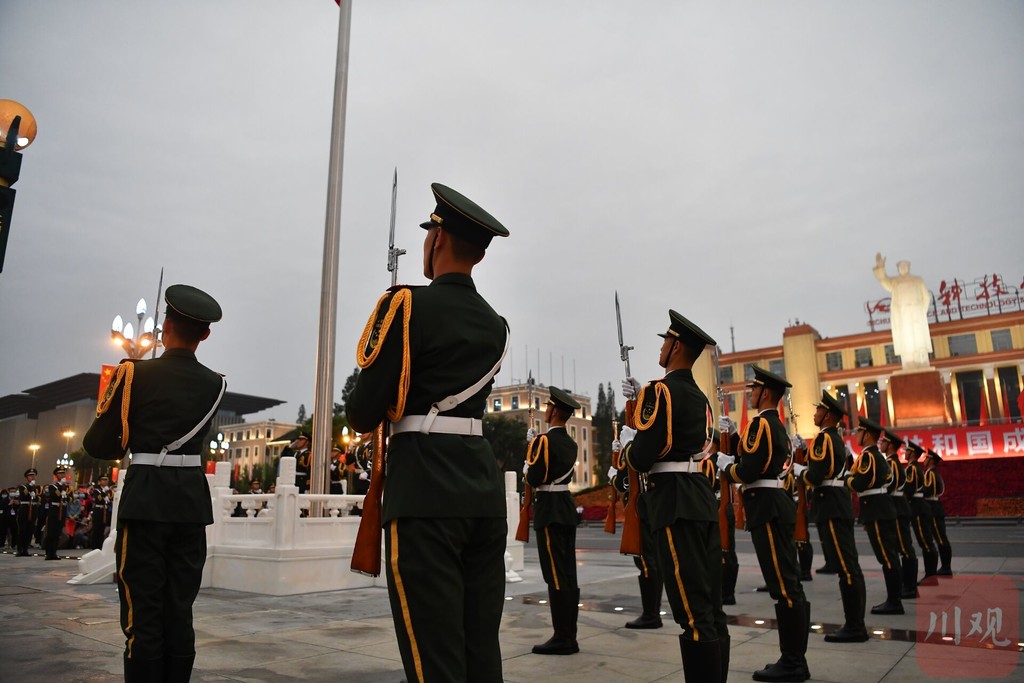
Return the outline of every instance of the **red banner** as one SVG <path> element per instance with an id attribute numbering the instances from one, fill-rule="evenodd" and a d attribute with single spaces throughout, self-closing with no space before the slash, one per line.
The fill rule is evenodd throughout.
<path id="1" fill-rule="evenodd" d="M 1024 423 L 967 427 L 896 429 L 899 435 L 939 454 L 945 461 L 968 460 L 1024 456 Z M 861 450 L 856 444 L 854 437 L 848 436 L 846 440 L 847 445 L 856 455 Z"/>
<path id="2" fill-rule="evenodd" d="M 117 367 L 116 365 L 105 365 L 101 365 L 101 370 L 99 384 L 99 388 L 97 400 L 101 401 Z"/>

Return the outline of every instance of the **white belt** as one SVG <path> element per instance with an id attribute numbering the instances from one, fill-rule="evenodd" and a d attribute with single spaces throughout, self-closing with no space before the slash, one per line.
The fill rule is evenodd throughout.
<path id="1" fill-rule="evenodd" d="M 153 465 L 159 467 L 197 467 L 201 466 L 201 455 L 183 455 L 148 453 L 133 453 L 131 457 L 131 465 Z"/>
<path id="2" fill-rule="evenodd" d="M 534 491 L 545 492 L 566 492 L 570 490 L 568 484 L 542 484 L 534 487 Z"/>
<path id="3" fill-rule="evenodd" d="M 744 489 L 767 488 L 784 488 L 785 484 L 783 480 L 775 479 L 760 479 L 744 485 Z"/>
<path id="4" fill-rule="evenodd" d="M 435 416 L 426 433 L 451 434 L 473 436 L 482 436 L 482 420 L 474 418 Z M 391 425 L 391 434 L 395 434 L 407 432 L 420 432 L 428 416 L 424 415 L 408 415 Z"/>
<path id="5" fill-rule="evenodd" d="M 925 500 L 932 501 L 937 501 L 940 499 L 936 496 L 932 497 L 926 497 Z"/>
<path id="6" fill-rule="evenodd" d="M 912 497 L 917 498 L 924 498 L 924 494 L 922 493 L 914 493 L 913 492 Z"/>
<path id="7" fill-rule="evenodd" d="M 846 481 L 843 479 L 829 479 L 827 480 L 823 480 L 820 486 L 833 487 L 846 487 Z"/>
<path id="8" fill-rule="evenodd" d="M 687 462 L 660 462 L 653 465 L 648 472 L 648 474 L 677 473 L 701 473 L 701 461 L 689 461 Z"/>
<path id="9" fill-rule="evenodd" d="M 864 497 L 882 494 L 887 493 L 887 489 L 884 486 L 879 488 L 869 489 L 858 493 L 858 497 Z"/>

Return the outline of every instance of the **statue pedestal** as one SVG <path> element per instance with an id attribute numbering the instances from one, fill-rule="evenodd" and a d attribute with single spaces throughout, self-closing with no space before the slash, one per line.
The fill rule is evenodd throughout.
<path id="1" fill-rule="evenodd" d="M 930 425 L 949 425 L 951 421 L 947 408 L 945 384 L 938 370 L 930 368 L 922 370 L 902 371 L 893 374 L 889 379 L 888 392 L 892 401 L 894 416 L 894 427 L 900 428 Z"/>

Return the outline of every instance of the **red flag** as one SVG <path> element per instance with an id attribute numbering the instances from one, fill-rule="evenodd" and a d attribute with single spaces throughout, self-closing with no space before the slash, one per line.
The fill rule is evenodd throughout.
<path id="1" fill-rule="evenodd" d="M 989 416 L 988 403 L 985 388 L 984 386 L 981 387 L 980 406 L 979 426 L 987 426 L 989 422 Z"/>
<path id="2" fill-rule="evenodd" d="M 117 366 L 103 364 L 105 365 L 101 365 L 101 370 L 99 383 L 98 402 L 101 401 L 112 378 Z"/>
<path id="3" fill-rule="evenodd" d="M 881 426 L 886 427 L 888 424 L 888 410 L 887 401 L 882 401 L 880 404 L 880 415 L 879 422 Z"/>
<path id="4" fill-rule="evenodd" d="M 780 416 L 780 420 L 784 426 L 786 423 L 786 417 L 785 404 L 784 400 L 780 400 L 778 406 L 778 411 Z"/>
<path id="5" fill-rule="evenodd" d="M 742 433 L 746 430 L 748 422 L 748 405 L 746 400 L 744 400 L 742 410 L 740 426 L 740 432 Z"/>

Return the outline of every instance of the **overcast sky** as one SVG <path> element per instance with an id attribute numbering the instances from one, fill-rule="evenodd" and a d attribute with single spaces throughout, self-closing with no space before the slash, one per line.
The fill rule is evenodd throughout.
<path id="1" fill-rule="evenodd" d="M 422 230 L 417 226 L 434 208 L 429 183 L 445 182 L 478 202 L 507 226 L 512 237 L 494 241 L 476 275 L 477 288 L 512 325 L 511 351 L 497 382 L 534 376 L 596 397 L 598 383 L 622 376 L 615 337 L 613 295 L 618 289 L 635 376 L 658 377 L 657 352 L 670 307 L 701 325 L 728 350 L 731 324 L 737 349 L 778 345 L 787 322 L 799 317 L 829 337 L 867 330 L 863 303 L 886 295 L 870 272 L 879 250 L 894 264 L 904 258 L 934 291 L 940 280 L 997 272 L 1016 285 L 1024 276 L 1024 2 L 944 2 L 489 2 L 358 0 L 353 5 L 343 195 L 335 396 L 354 366 L 354 346 L 372 306 L 390 280 L 385 267 L 392 173 L 398 167 L 397 242 L 410 252 L 400 260 L 400 281 L 422 284 Z M 198 352 L 203 363 L 227 375 L 230 390 L 280 399 L 287 404 L 255 416 L 294 420 L 300 402 L 312 409 L 338 11 L 332 0 L 48 0 L 4 0 L 0 5 L 0 98 L 19 100 L 38 118 L 38 139 L 25 153 L 5 267 L 0 277 L 0 396 L 119 361 L 108 332 L 115 313 L 132 319 L 138 298 L 154 303 L 161 266 L 166 284 L 194 283 L 219 299 L 226 315 Z"/>

